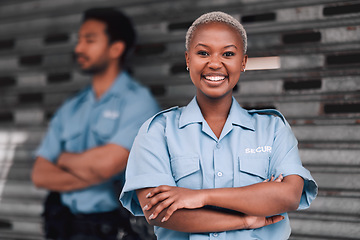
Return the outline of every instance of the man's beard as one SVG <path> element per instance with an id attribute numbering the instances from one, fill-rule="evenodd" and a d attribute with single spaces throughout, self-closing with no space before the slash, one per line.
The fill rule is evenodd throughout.
<path id="1" fill-rule="evenodd" d="M 91 66 L 88 68 L 84 69 L 80 67 L 79 68 L 82 73 L 88 75 L 95 75 L 101 73 L 102 73 L 106 70 L 108 65 L 107 64 L 103 64 L 101 65 L 95 65 Z"/>
<path id="2" fill-rule="evenodd" d="M 107 69 L 109 64 L 108 61 L 100 61 L 102 62 L 96 63 L 92 65 L 87 68 L 82 68 L 80 64 L 78 62 L 77 65 L 79 69 L 83 74 L 90 75 L 95 75 L 101 73 L 102 73 Z M 84 58 L 88 59 L 87 57 Z"/>

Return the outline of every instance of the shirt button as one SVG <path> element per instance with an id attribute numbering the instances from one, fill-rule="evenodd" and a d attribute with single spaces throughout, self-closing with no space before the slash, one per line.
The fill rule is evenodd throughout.
<path id="1" fill-rule="evenodd" d="M 217 175 L 218 176 L 220 177 L 224 174 L 222 172 L 218 172 Z"/>
<path id="2" fill-rule="evenodd" d="M 216 144 L 216 148 L 219 149 L 221 148 L 221 144 L 217 143 L 219 144 Z"/>
<path id="3" fill-rule="evenodd" d="M 214 238 L 215 237 L 218 237 L 218 233 L 213 233 Z"/>

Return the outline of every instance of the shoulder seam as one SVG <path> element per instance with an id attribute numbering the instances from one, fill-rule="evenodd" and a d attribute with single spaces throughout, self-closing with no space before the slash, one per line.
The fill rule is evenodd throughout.
<path id="1" fill-rule="evenodd" d="M 247 111 L 251 114 L 252 113 L 257 113 L 261 115 L 271 115 L 276 117 L 280 117 L 282 121 L 286 124 L 287 123 L 285 118 L 281 113 L 281 112 L 275 109 L 262 109 L 260 110 L 254 109 L 250 110 Z"/>
<path id="2" fill-rule="evenodd" d="M 147 131 L 148 133 L 150 126 L 155 119 L 156 118 L 164 113 L 172 111 L 179 108 L 178 106 L 174 106 L 174 107 L 169 108 L 161 111 L 157 113 L 152 117 L 150 118 L 146 127 L 146 133 Z"/>

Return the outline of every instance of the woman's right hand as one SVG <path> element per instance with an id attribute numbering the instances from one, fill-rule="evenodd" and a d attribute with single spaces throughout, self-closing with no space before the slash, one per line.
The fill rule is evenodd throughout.
<path id="1" fill-rule="evenodd" d="M 276 223 L 284 219 L 285 218 L 281 215 L 277 215 L 269 217 L 251 216 L 245 215 L 241 218 L 243 218 L 243 224 L 244 228 L 241 229 L 254 229 L 259 228 L 272 224 Z"/>
<path id="2" fill-rule="evenodd" d="M 145 206 L 143 207 L 143 211 L 147 211 L 152 210 L 152 214 L 150 215 L 149 220 L 155 219 L 164 209 L 166 212 L 165 216 L 163 217 L 161 221 L 164 222 L 168 220 L 174 212 L 180 209 L 195 209 L 203 207 L 205 200 L 205 196 L 202 190 L 196 190 L 178 187 L 162 185 L 151 190 L 145 197 L 149 200 Z"/>
<path id="3" fill-rule="evenodd" d="M 282 182 L 283 180 L 283 176 L 281 173 L 274 181 L 274 177 L 272 174 L 271 179 L 267 179 L 262 182 L 273 182 L 271 181 L 278 182 Z"/>

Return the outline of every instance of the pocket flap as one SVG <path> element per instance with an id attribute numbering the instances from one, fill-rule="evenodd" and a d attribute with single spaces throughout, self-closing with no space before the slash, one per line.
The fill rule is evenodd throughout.
<path id="1" fill-rule="evenodd" d="M 171 161 L 171 165 L 174 179 L 177 181 L 180 179 L 193 173 L 200 170 L 199 157 L 197 156 L 189 157 L 183 156 L 185 157 L 180 157 L 172 158 Z"/>
<path id="2" fill-rule="evenodd" d="M 92 130 L 95 134 L 101 138 L 106 139 L 111 137 L 115 135 L 118 128 L 119 128 L 120 114 L 119 110 L 112 110 L 111 108 L 107 110 L 103 110 L 98 117 L 96 121 L 93 125 Z M 122 128 L 132 125 L 128 122 L 124 124 Z"/>
<path id="3" fill-rule="evenodd" d="M 250 174 L 258 176 L 264 179 L 268 178 L 267 177 L 268 171 L 267 172 L 268 164 L 268 159 L 264 158 L 246 158 L 240 157 L 238 158 L 239 164 L 239 170 Z"/>
<path id="4" fill-rule="evenodd" d="M 69 140 L 75 138 L 80 135 L 81 135 L 84 130 L 83 130 L 80 128 L 73 125 L 71 126 L 66 127 L 62 133 L 62 139 L 66 141 L 67 140 Z"/>

